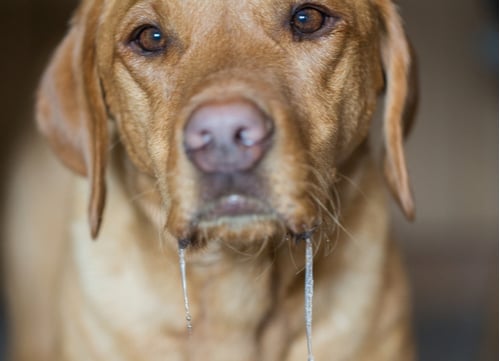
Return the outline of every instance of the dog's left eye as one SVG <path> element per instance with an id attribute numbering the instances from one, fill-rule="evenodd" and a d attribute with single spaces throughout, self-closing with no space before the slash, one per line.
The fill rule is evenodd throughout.
<path id="1" fill-rule="evenodd" d="M 151 54 L 160 52 L 164 50 L 167 46 L 167 38 L 159 28 L 151 25 L 147 25 L 149 26 L 144 26 L 136 30 L 133 34 L 131 44 L 144 54 Z"/>
<path id="2" fill-rule="evenodd" d="M 320 30 L 323 26 L 325 22 L 325 14 L 318 10 L 314 8 L 310 7 L 306 7 L 298 10 L 294 15 L 292 19 L 292 26 L 294 30 L 304 34 L 311 34 Z"/>
<path id="3" fill-rule="evenodd" d="M 317 7 L 313 5 L 305 5 L 295 10 L 292 15 L 290 22 L 291 29 L 298 40 L 309 39 L 313 39 L 326 34 L 333 28 L 339 19 L 338 17 L 330 13 L 328 10 Z"/>

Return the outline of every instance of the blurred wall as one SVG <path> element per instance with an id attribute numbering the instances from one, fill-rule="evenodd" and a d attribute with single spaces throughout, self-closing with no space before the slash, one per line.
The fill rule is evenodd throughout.
<path id="1" fill-rule="evenodd" d="M 15 151 L 16 139 L 29 127 L 33 127 L 33 108 L 35 89 L 42 70 L 54 48 L 62 36 L 71 13 L 77 2 L 76 0 L 14 0 L 0 2 L 0 32 L 1 36 L 0 77 L 0 203 L 3 199 L 5 175 L 11 164 L 12 155 Z M 6 319 L 0 303 L 0 360 L 5 360 L 6 324 Z M 0 226 L 3 219 L 1 212 L 6 211 L 0 206 Z M 29 227 L 29 219 L 25 223 Z"/>
<path id="2" fill-rule="evenodd" d="M 397 235 L 403 243 L 412 276 L 419 341 L 426 347 L 421 350 L 421 360 L 498 360 L 498 336 L 489 347 L 496 349 L 496 354 L 489 354 L 483 349 L 487 332 L 498 334 L 498 57 L 498 2 L 463 0 L 455 1 L 405 0 L 400 2 L 408 33 L 414 44 L 419 58 L 421 86 L 421 105 L 416 125 L 407 144 L 407 151 L 417 204 L 417 218 L 415 224 L 406 224 L 399 214 L 395 214 Z"/>
<path id="3" fill-rule="evenodd" d="M 2 110 L 0 114 L 0 149 L 3 156 L 0 160 L 0 169 L 4 169 L 9 160 L 8 151 L 21 129 L 27 126 L 32 126 L 32 111 L 36 86 L 42 70 L 52 52 L 65 31 L 71 13 L 77 4 L 77 0 L 16 0 L 14 1 L 1 1 L 0 6 L 0 33 L 2 34 L 0 64 L 1 79 L 0 86 L 0 104 Z"/>
<path id="4" fill-rule="evenodd" d="M 418 120 L 406 147 L 417 203 L 417 220 L 412 224 L 407 223 L 394 206 L 394 227 L 405 253 L 413 287 L 416 329 L 421 357 L 424 361 L 498 360 L 498 56 L 498 1 L 495 10 L 489 9 L 487 1 L 467 0 L 400 0 L 400 7 L 408 31 L 419 57 L 422 94 Z M 50 53 L 62 36 L 71 13 L 76 4 L 76 0 L 17 0 L 1 2 L 0 7 L 0 29 L 2 36 L 0 99 L 0 171 L 6 171 L 16 137 L 24 127 L 32 125 L 32 107 L 37 80 Z"/>

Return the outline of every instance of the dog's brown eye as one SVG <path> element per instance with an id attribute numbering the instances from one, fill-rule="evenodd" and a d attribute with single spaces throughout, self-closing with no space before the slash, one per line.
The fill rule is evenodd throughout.
<path id="1" fill-rule="evenodd" d="M 300 34 L 312 34 L 322 29 L 325 23 L 326 15 L 319 10 L 311 7 L 305 7 L 307 8 L 302 8 L 295 12 L 292 19 L 291 24 L 294 30 L 295 31 Z"/>
<path id="2" fill-rule="evenodd" d="M 133 42 L 142 52 L 147 53 L 156 53 L 162 51 L 166 48 L 167 44 L 167 39 L 160 29 L 154 26 L 147 26 L 139 29 L 133 38 Z"/>

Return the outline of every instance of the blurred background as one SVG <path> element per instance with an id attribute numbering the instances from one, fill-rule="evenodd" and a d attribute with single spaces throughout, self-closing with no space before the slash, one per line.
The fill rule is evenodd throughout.
<path id="1" fill-rule="evenodd" d="M 498 361 L 498 257 L 499 253 L 498 222 L 498 133 L 499 116 L 498 111 L 498 0 L 400 0 L 399 4 L 409 36 L 419 57 L 421 88 L 421 103 L 417 121 L 406 147 L 417 204 L 417 220 L 410 225 L 394 206 L 394 232 L 403 249 L 409 270 L 413 289 L 415 327 L 420 361 Z M 32 109 L 35 86 L 51 52 L 63 35 L 71 13 L 77 4 L 76 0 L 17 0 L 2 2 L 0 6 L 0 33 L 2 37 L 2 54 L 0 58 L 0 173 L 8 169 L 15 140 L 25 127 L 32 126 Z"/>

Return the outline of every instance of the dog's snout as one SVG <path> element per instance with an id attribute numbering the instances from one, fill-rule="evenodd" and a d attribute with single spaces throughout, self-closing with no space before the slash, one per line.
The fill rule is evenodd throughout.
<path id="1" fill-rule="evenodd" d="M 207 103 L 197 108 L 191 115 L 184 130 L 184 144 L 186 152 L 194 165 L 200 170 L 207 173 L 221 172 L 226 173 L 248 170 L 254 167 L 264 156 L 269 146 L 274 127 L 272 122 L 256 104 L 246 100 L 231 100 L 233 101 Z"/>

